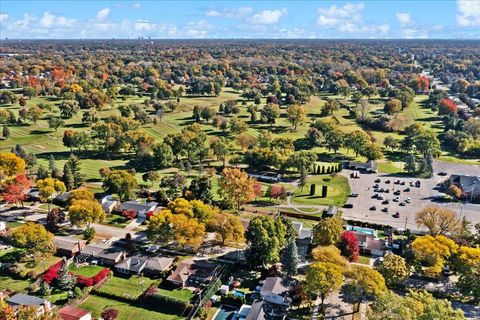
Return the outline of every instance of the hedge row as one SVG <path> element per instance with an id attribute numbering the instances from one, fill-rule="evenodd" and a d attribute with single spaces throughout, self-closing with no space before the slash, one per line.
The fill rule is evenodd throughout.
<path id="1" fill-rule="evenodd" d="M 193 307 L 191 303 L 175 299 L 168 296 L 163 295 L 159 294 L 155 294 L 153 295 L 144 297 L 144 303 L 151 308 L 165 313 L 166 312 L 179 315 L 184 314 L 189 314 L 189 313 Z"/>
<path id="2" fill-rule="evenodd" d="M 61 260 L 56 263 L 52 265 L 46 270 L 42 276 L 42 279 L 49 284 L 58 277 L 58 273 L 60 270 L 62 266 L 63 260 Z"/>
<path id="3" fill-rule="evenodd" d="M 104 268 L 95 275 L 91 277 L 87 277 L 79 275 L 73 273 L 69 273 L 76 276 L 76 284 L 82 287 L 88 287 L 93 286 L 102 282 L 107 276 L 110 272 L 110 269 Z M 51 266 L 46 270 L 42 276 L 42 279 L 49 284 L 51 284 L 58 277 L 58 273 L 62 267 L 63 260 L 61 260 Z"/>

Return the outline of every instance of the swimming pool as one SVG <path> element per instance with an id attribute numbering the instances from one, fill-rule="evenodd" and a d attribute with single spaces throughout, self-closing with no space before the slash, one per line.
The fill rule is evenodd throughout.
<path id="1" fill-rule="evenodd" d="M 244 297 L 245 295 L 245 293 L 241 291 L 235 290 L 234 292 L 233 290 L 233 295 L 236 297 Z"/>
<path id="2" fill-rule="evenodd" d="M 235 316 L 237 309 L 235 308 L 228 307 L 224 305 L 222 305 L 217 312 L 216 316 L 215 316 L 214 320 L 231 320 Z"/>
<path id="3" fill-rule="evenodd" d="M 366 228 L 354 226 L 348 226 L 346 230 L 359 232 L 372 235 L 376 237 L 376 230 L 370 228 Z"/>

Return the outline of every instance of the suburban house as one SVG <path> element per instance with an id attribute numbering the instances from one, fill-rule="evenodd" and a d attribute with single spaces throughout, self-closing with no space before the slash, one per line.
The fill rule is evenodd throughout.
<path id="1" fill-rule="evenodd" d="M 285 285 L 284 287 L 282 278 L 278 277 L 267 277 L 264 281 L 260 291 L 260 295 L 263 299 L 266 302 L 278 305 L 290 305 L 291 300 L 287 297 L 288 289 Z"/>
<path id="2" fill-rule="evenodd" d="M 127 201 L 122 203 L 120 207 L 120 211 L 129 210 L 135 210 L 138 214 L 139 217 L 146 217 L 148 213 L 153 213 L 159 204 L 156 202 L 141 203 L 136 201 Z"/>
<path id="3" fill-rule="evenodd" d="M 169 271 L 174 261 L 174 258 L 160 257 L 155 257 L 136 255 L 127 258 L 115 265 L 115 268 L 118 272 L 128 274 L 146 274 L 152 276 L 158 276 L 164 272 Z"/>
<path id="4" fill-rule="evenodd" d="M 103 265 L 110 267 L 113 267 L 125 258 L 125 253 L 124 249 L 120 246 L 116 245 L 115 242 L 110 240 L 106 243 L 101 243 L 89 244 L 85 246 L 77 257 L 77 261 L 81 262 L 92 261 L 97 260 L 97 263 Z"/>
<path id="5" fill-rule="evenodd" d="M 360 253 L 368 255 L 379 256 L 384 256 L 386 249 L 386 241 L 381 239 L 376 238 L 374 235 L 357 231 L 353 231 L 357 237 L 359 245 Z"/>
<path id="6" fill-rule="evenodd" d="M 53 198 L 52 203 L 53 203 L 60 206 L 66 206 L 68 203 L 70 199 L 70 193 L 68 192 L 64 192 L 59 194 L 58 194 Z"/>
<path id="7" fill-rule="evenodd" d="M 303 227 L 303 223 L 296 221 L 292 221 L 292 224 L 297 233 L 297 237 L 296 241 L 297 249 L 298 256 L 301 261 L 306 261 L 308 253 L 309 253 L 311 245 L 312 239 L 312 230 L 310 229 L 306 229 Z"/>
<path id="8" fill-rule="evenodd" d="M 376 173 L 377 171 L 377 162 L 372 160 L 371 160 L 364 163 L 362 162 L 349 161 L 345 163 L 345 167 L 349 169 L 356 170 L 358 170 L 371 173 Z"/>
<path id="9" fill-rule="evenodd" d="M 92 319 L 92 315 L 90 311 L 74 306 L 70 305 L 66 305 L 58 311 L 60 315 L 63 320 L 90 320 Z"/>
<path id="10" fill-rule="evenodd" d="M 33 307 L 37 310 L 38 314 L 42 314 L 47 311 L 51 310 L 51 305 L 49 301 L 44 299 L 24 294 L 18 293 L 11 297 L 7 300 L 7 304 L 11 306 L 14 309 L 18 309 L 19 307 L 26 306 Z"/>
<path id="11" fill-rule="evenodd" d="M 73 256 L 79 252 L 85 247 L 87 241 L 71 237 L 55 236 L 54 238 L 54 242 L 56 250 L 56 255 L 61 257 L 66 256 L 64 257 L 69 257 Z"/>
<path id="12" fill-rule="evenodd" d="M 170 282 L 175 285 L 182 287 L 188 286 L 189 284 L 196 285 L 202 282 L 210 282 L 213 278 L 216 268 L 216 264 L 202 260 L 192 261 L 194 260 L 183 260 L 166 280 Z"/>
<path id="13" fill-rule="evenodd" d="M 103 197 L 100 202 L 103 209 L 105 213 L 109 214 L 110 213 L 114 210 L 119 203 L 119 201 L 115 199 L 110 195 L 106 195 L 108 196 Z"/>
<path id="14" fill-rule="evenodd" d="M 473 199 L 480 198 L 480 176 L 460 175 L 451 175 L 450 180 L 451 184 L 455 185 L 461 189 L 468 199 L 475 198 Z"/>
<path id="15" fill-rule="evenodd" d="M 282 320 L 286 319 L 287 306 L 281 306 L 269 303 L 262 300 L 258 300 L 253 303 L 245 320 Z"/>

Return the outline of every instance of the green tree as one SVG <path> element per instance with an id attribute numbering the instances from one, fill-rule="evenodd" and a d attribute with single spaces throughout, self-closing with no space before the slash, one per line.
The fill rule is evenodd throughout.
<path id="1" fill-rule="evenodd" d="M 161 169 L 166 168 L 171 166 L 173 162 L 174 156 L 172 149 L 167 143 L 159 143 L 152 146 L 153 159 L 155 167 L 157 167 Z"/>
<path id="2" fill-rule="evenodd" d="M 276 120 L 280 115 L 280 109 L 278 105 L 277 104 L 269 103 L 260 111 L 261 117 L 262 122 L 268 124 L 272 125 L 275 124 Z"/>
<path id="3" fill-rule="evenodd" d="M 324 246 L 333 245 L 337 244 L 341 237 L 343 230 L 343 223 L 340 217 L 330 217 L 329 218 L 323 219 L 316 224 L 313 229 L 313 239 L 312 244 L 315 246 L 320 245 Z"/>
<path id="4" fill-rule="evenodd" d="M 55 130 L 55 133 L 59 127 L 64 126 L 65 123 L 61 118 L 53 116 L 49 118 L 48 121 L 49 128 L 51 128 Z"/>
<path id="5" fill-rule="evenodd" d="M 280 259 L 280 251 L 283 249 L 285 242 L 286 229 L 281 220 L 276 220 L 269 216 L 258 216 L 250 221 L 249 227 L 246 233 L 246 239 L 249 246 L 247 252 L 247 260 L 252 266 L 265 268 L 269 264 L 278 262 Z"/>
<path id="6" fill-rule="evenodd" d="M 10 136 L 10 131 L 6 123 L 3 124 L 2 134 L 3 138 L 8 139 Z"/>
<path id="7" fill-rule="evenodd" d="M 356 157 L 358 157 L 358 155 L 362 153 L 362 152 L 366 146 L 370 141 L 370 137 L 362 130 L 356 130 L 346 135 L 345 140 L 345 146 L 355 152 Z"/>
<path id="8" fill-rule="evenodd" d="M 383 276 L 386 282 L 389 287 L 393 287 L 398 284 L 403 282 L 409 277 L 410 273 L 410 269 L 403 257 L 391 253 L 384 255 L 384 259 L 376 268 Z"/>
<path id="9" fill-rule="evenodd" d="M 196 199 L 200 200 L 207 204 L 212 203 L 213 199 L 212 185 L 211 180 L 209 176 L 202 176 L 193 178 L 188 189 L 191 193 L 191 196 Z"/>
<path id="10" fill-rule="evenodd" d="M 283 253 L 282 256 L 281 263 L 282 261 L 282 270 L 290 277 L 295 276 L 298 272 L 298 265 L 300 261 L 298 255 L 298 251 L 297 246 L 295 240 L 290 240 L 287 244 Z"/>
<path id="11" fill-rule="evenodd" d="M 64 181 L 68 181 L 65 179 L 71 179 L 73 176 L 73 188 L 70 188 L 66 190 L 71 190 L 77 188 L 79 188 L 83 183 L 85 178 L 83 173 L 81 171 L 80 164 L 81 166 L 80 160 L 75 155 L 71 154 L 66 162 L 65 161 L 64 168 L 64 176 L 69 173 L 68 172 L 68 168 L 70 170 L 71 174 L 71 176 L 69 176 L 65 177 Z M 71 181 L 68 182 L 71 183 Z"/>
<path id="12" fill-rule="evenodd" d="M 150 182 L 150 186 L 152 187 L 155 183 L 159 181 L 160 177 L 159 173 L 156 171 L 149 171 L 145 173 L 142 176 L 143 181 L 147 183 Z"/>
<path id="13" fill-rule="evenodd" d="M 412 174 L 414 174 L 417 170 L 417 166 L 415 156 L 414 157 L 413 153 L 409 153 L 406 158 L 405 160 L 404 169 L 407 173 Z"/>
<path id="14" fill-rule="evenodd" d="M 121 201 L 130 200 L 134 199 L 136 191 L 138 188 L 138 184 L 136 179 L 134 175 L 128 171 L 124 170 L 112 170 L 106 174 L 102 186 L 105 191 L 112 194 L 117 194 Z"/>

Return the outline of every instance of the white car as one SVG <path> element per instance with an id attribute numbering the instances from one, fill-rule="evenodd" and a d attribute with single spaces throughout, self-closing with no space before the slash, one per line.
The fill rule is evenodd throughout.
<path id="1" fill-rule="evenodd" d="M 411 203 L 411 198 L 409 197 L 404 201 L 407 203 Z"/>

